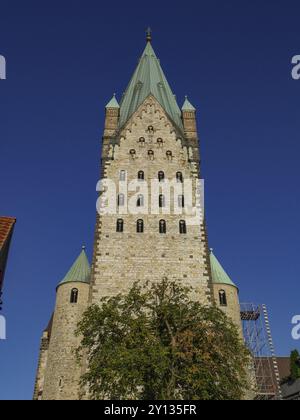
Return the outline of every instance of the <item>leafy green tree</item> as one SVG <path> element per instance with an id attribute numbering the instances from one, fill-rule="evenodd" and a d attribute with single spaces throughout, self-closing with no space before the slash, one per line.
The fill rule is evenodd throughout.
<path id="1" fill-rule="evenodd" d="M 159 284 L 149 284 L 145 286 L 135 283 L 130 291 L 126 294 L 102 299 L 101 306 L 91 306 L 84 315 L 77 332 L 83 339 L 77 351 L 78 360 L 86 359 L 88 368 L 81 381 L 82 387 L 88 390 L 90 398 L 95 400 L 106 398 L 120 400 L 125 399 L 148 400 L 192 399 L 203 400 L 237 400 L 242 398 L 248 386 L 248 377 L 249 355 L 240 338 L 237 329 L 224 313 L 214 307 L 208 307 L 192 300 L 190 295 L 196 291 L 177 283 L 165 281 Z"/>
<path id="2" fill-rule="evenodd" d="M 291 378 L 292 380 L 296 380 L 300 378 L 300 355 L 298 351 L 299 350 L 295 350 L 291 352 L 290 360 L 291 370 Z"/>

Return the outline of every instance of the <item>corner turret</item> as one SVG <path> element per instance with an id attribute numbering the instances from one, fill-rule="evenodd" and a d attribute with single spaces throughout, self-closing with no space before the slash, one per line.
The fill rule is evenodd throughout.
<path id="1" fill-rule="evenodd" d="M 214 254 L 212 248 L 210 251 L 210 263 L 211 267 L 212 277 L 214 296 L 215 302 L 217 307 L 223 311 L 235 324 L 238 328 L 242 337 L 242 329 L 240 312 L 239 293 L 238 288 L 228 275 Z"/>
<path id="2" fill-rule="evenodd" d="M 49 344 L 47 352 L 47 356 L 43 354 L 43 359 L 46 360 L 44 371 L 39 373 L 40 381 L 43 385 L 43 390 L 36 390 L 35 395 L 44 400 L 75 400 L 79 398 L 80 390 L 79 383 L 81 375 L 81 369 L 77 364 L 75 352 L 80 343 L 80 338 L 75 336 L 75 332 L 78 324 L 88 306 L 90 277 L 91 269 L 84 248 L 67 274 L 59 284 L 57 288 L 56 305 L 51 326 L 51 335 L 48 334 Z"/>

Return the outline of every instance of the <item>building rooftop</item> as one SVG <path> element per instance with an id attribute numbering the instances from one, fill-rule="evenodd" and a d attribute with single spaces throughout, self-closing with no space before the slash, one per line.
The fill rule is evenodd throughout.
<path id="1" fill-rule="evenodd" d="M 74 263 L 69 271 L 63 279 L 59 284 L 59 286 L 66 283 L 72 282 L 89 283 L 90 281 L 90 276 L 91 270 L 89 262 L 84 248 L 83 248 L 80 254 Z"/>
<path id="2" fill-rule="evenodd" d="M 14 226 L 16 222 L 16 218 L 10 217 L 4 217 L 0 216 L 0 250 L 3 248 L 6 242 L 9 238 L 12 232 Z"/>
<path id="3" fill-rule="evenodd" d="M 115 108 L 119 109 L 120 107 L 118 102 L 116 98 L 116 97 L 115 93 L 112 98 L 108 103 L 106 106 L 106 108 Z"/>
<path id="4" fill-rule="evenodd" d="M 151 44 L 151 37 L 147 36 L 147 44 L 141 58 L 121 101 L 120 110 L 120 126 L 123 126 L 143 102 L 149 95 L 153 95 L 161 105 L 171 119 L 179 128 L 183 129 L 181 117 L 181 111 L 177 103 L 175 95 L 173 93 L 161 67 L 160 62 L 155 53 Z"/>
<path id="5" fill-rule="evenodd" d="M 192 105 L 188 99 L 187 95 L 185 98 L 185 101 L 182 107 L 182 111 L 196 111 L 196 108 Z"/>
<path id="6" fill-rule="evenodd" d="M 212 280 L 214 284 L 221 284 L 230 285 L 236 287 L 237 287 L 226 272 L 216 257 L 211 249 L 210 254 L 210 259 L 212 274 Z"/>

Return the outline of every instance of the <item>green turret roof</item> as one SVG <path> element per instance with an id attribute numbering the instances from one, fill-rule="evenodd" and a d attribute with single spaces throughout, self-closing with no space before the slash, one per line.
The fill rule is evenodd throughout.
<path id="1" fill-rule="evenodd" d="M 67 274 L 64 278 L 59 284 L 60 285 L 71 282 L 74 282 L 89 283 L 90 279 L 90 273 L 91 271 L 89 262 L 85 252 L 85 251 L 84 247 L 83 249 L 79 256 Z"/>
<path id="2" fill-rule="evenodd" d="M 115 108 L 119 109 L 120 107 L 118 102 L 116 98 L 116 97 L 115 93 L 112 98 L 108 103 L 106 106 L 106 108 Z"/>
<path id="3" fill-rule="evenodd" d="M 120 108 L 120 126 L 124 125 L 146 98 L 151 94 L 157 99 L 166 112 L 179 128 L 182 128 L 181 111 L 178 105 L 175 97 L 170 87 L 162 69 L 159 61 L 153 49 L 149 38 L 145 49 L 126 91 L 123 96 Z"/>
<path id="4" fill-rule="evenodd" d="M 182 108 L 182 111 L 196 111 L 196 108 L 192 105 L 188 99 L 187 95 L 185 98 L 185 101 Z"/>
<path id="5" fill-rule="evenodd" d="M 211 249 L 210 255 L 210 259 L 212 274 L 212 280 L 214 284 L 223 284 L 230 285 L 236 287 L 237 287 L 230 278 L 218 260 L 213 253 Z"/>

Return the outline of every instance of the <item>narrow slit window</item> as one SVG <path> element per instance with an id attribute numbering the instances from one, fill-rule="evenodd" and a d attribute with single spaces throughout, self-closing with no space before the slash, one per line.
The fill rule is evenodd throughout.
<path id="1" fill-rule="evenodd" d="M 137 221 L 137 233 L 143 233 L 144 231 L 144 221 L 140 219 L 140 220 Z"/>
<path id="2" fill-rule="evenodd" d="M 166 226 L 166 221 L 164 220 L 160 220 L 159 225 L 159 230 L 160 234 L 166 234 L 167 229 Z"/>
<path id="3" fill-rule="evenodd" d="M 219 300 L 220 306 L 226 307 L 227 305 L 227 296 L 225 291 L 224 290 L 220 290 L 219 293 Z"/>
<path id="4" fill-rule="evenodd" d="M 164 208 L 166 205 L 165 195 L 161 194 L 159 196 L 159 208 Z"/>
<path id="5" fill-rule="evenodd" d="M 142 181 L 143 180 L 145 179 L 145 176 L 143 171 L 139 171 L 138 174 L 138 180 Z"/>
<path id="6" fill-rule="evenodd" d="M 143 207 L 144 205 L 144 196 L 140 194 L 137 199 L 137 207 Z"/>
<path id="7" fill-rule="evenodd" d="M 120 173 L 120 178 L 119 176 L 120 181 L 126 181 L 126 171 L 125 170 L 121 170 Z"/>
<path id="8" fill-rule="evenodd" d="M 177 182 L 182 183 L 183 183 L 183 176 L 182 172 L 177 172 L 176 174 L 176 178 Z"/>
<path id="9" fill-rule="evenodd" d="M 171 151 L 167 151 L 166 154 L 166 155 L 168 159 L 168 160 L 172 160 L 172 152 Z"/>
<path id="10" fill-rule="evenodd" d="M 148 152 L 148 156 L 150 160 L 153 160 L 154 158 L 154 154 L 153 150 L 149 150 Z"/>
<path id="11" fill-rule="evenodd" d="M 179 208 L 184 208 L 185 206 L 185 202 L 184 195 L 179 195 L 178 198 L 178 204 Z"/>
<path id="12" fill-rule="evenodd" d="M 125 195 L 121 193 L 118 195 L 118 207 L 123 207 L 125 204 Z"/>
<path id="13" fill-rule="evenodd" d="M 186 222 L 183 220 L 181 220 L 179 224 L 180 234 L 185 234 L 187 233 L 187 229 Z"/>
<path id="14" fill-rule="evenodd" d="M 118 219 L 117 222 L 117 226 L 116 231 L 119 233 L 123 233 L 124 229 L 124 223 L 123 219 Z"/>
<path id="15" fill-rule="evenodd" d="M 158 179 L 160 183 L 161 182 L 164 181 L 165 177 L 165 175 L 163 171 L 159 171 L 158 175 Z"/>
<path id="16" fill-rule="evenodd" d="M 78 297 L 79 293 L 78 289 L 74 289 L 76 288 L 72 289 L 70 299 L 70 303 L 72 304 L 76 304 L 78 301 Z"/>

